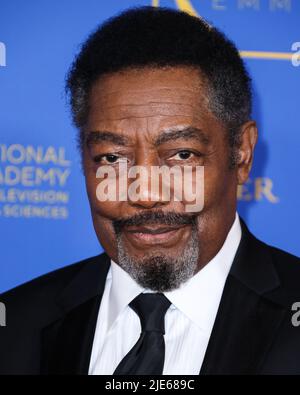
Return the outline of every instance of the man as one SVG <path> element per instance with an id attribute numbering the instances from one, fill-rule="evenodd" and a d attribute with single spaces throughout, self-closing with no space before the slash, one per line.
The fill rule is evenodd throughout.
<path id="1" fill-rule="evenodd" d="M 83 167 L 95 231 L 106 253 L 49 274 L 0 296 L 7 308 L 7 327 L 1 328 L 0 349 L 0 373 L 16 374 L 300 374 L 300 328 L 292 324 L 292 305 L 300 299 L 300 259 L 256 240 L 236 213 L 237 186 L 246 182 L 251 168 L 257 136 L 256 124 L 251 118 L 251 85 L 249 77 L 234 45 L 217 30 L 202 20 L 177 11 L 145 7 L 130 10 L 110 20 L 96 30 L 83 46 L 70 71 L 67 83 L 74 121 L 78 128 Z M 154 166 L 204 168 L 204 205 L 196 211 L 188 212 L 188 197 L 163 199 L 162 184 L 154 194 L 148 182 L 140 184 L 136 199 L 128 193 L 127 199 L 102 199 L 104 188 L 99 195 L 100 179 L 112 182 L 109 176 L 103 178 L 103 169 L 110 169 L 116 176 L 115 181 L 121 179 L 121 163 L 129 169 L 140 166 L 147 170 Z M 177 181 L 170 188 L 178 191 Z M 126 179 L 127 187 L 134 181 Z"/>

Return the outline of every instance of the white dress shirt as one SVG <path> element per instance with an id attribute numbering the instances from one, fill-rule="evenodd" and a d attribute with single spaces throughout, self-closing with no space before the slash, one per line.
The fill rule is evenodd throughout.
<path id="1" fill-rule="evenodd" d="M 163 293 L 172 303 L 165 316 L 165 360 L 163 374 L 168 375 L 186 375 L 199 374 L 217 313 L 226 279 L 229 272 L 241 238 L 241 228 L 239 218 L 237 214 L 235 220 L 222 247 L 214 258 L 200 271 L 178 289 Z M 140 318 L 128 305 L 140 292 L 147 292 L 130 277 L 119 265 L 112 261 L 107 277 L 103 296 L 99 311 L 89 370 L 90 375 L 106 374 L 111 375 L 123 358 L 135 344 L 139 338 L 141 331 Z"/>

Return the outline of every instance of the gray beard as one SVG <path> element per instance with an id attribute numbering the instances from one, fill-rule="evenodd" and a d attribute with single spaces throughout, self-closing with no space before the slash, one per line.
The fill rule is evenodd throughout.
<path id="1" fill-rule="evenodd" d="M 122 240 L 122 233 L 117 234 L 118 258 L 119 265 L 142 287 L 157 292 L 166 292 L 174 290 L 178 288 L 188 280 L 195 274 L 198 265 L 199 253 L 199 241 L 196 227 L 193 223 L 192 228 L 192 234 L 182 253 L 176 257 L 170 257 L 165 254 L 149 254 L 140 259 L 137 259 L 129 256 Z"/>

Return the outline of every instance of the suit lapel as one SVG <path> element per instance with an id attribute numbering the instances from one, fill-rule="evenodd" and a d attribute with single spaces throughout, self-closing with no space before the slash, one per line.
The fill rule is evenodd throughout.
<path id="1" fill-rule="evenodd" d="M 271 300 L 268 295 L 280 285 L 279 280 L 267 247 L 252 236 L 247 229 L 244 223 L 242 223 L 242 239 L 224 288 L 223 294 L 213 329 L 200 373 L 204 375 L 211 374 L 257 374 L 264 359 L 276 335 L 282 321 L 286 313 L 286 309 Z"/>
<path id="2" fill-rule="evenodd" d="M 283 308 L 256 294 L 237 281 L 234 277 L 230 276 L 227 281 L 223 296 L 201 370 L 200 374 L 257 374 L 267 352 L 274 338 L 286 312 Z"/>
<path id="3" fill-rule="evenodd" d="M 106 278 L 110 263 L 108 257 L 104 254 L 95 262 L 87 265 L 82 269 L 59 297 L 57 301 L 61 308 L 61 316 L 54 322 L 44 328 L 42 335 L 42 353 L 41 370 L 43 374 L 87 374 L 89 365 L 99 308 L 104 290 Z"/>

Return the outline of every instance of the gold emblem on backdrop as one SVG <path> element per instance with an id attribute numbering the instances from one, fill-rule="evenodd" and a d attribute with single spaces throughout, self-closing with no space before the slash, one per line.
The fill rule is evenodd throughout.
<path id="1" fill-rule="evenodd" d="M 283 60 L 292 62 L 295 58 L 300 59 L 300 53 L 286 52 L 260 51 L 246 50 L 240 50 L 240 55 L 244 58 L 256 59 L 273 60 Z M 292 0 L 269 0 L 268 5 L 271 12 L 279 11 L 286 12 L 292 12 Z M 200 15 L 197 11 L 194 5 L 197 1 L 187 0 L 174 0 L 175 5 L 178 9 L 187 13 L 193 16 L 200 17 Z M 259 12 L 261 5 L 261 0 L 236 0 L 237 10 L 242 11 L 246 9 L 251 9 L 255 12 Z M 213 10 L 218 11 L 223 11 L 223 12 L 227 10 L 227 0 L 211 0 L 211 6 Z M 151 1 L 152 6 L 157 7 L 161 6 L 164 1 L 156 0 Z M 199 4 L 201 0 L 198 0 Z"/>

